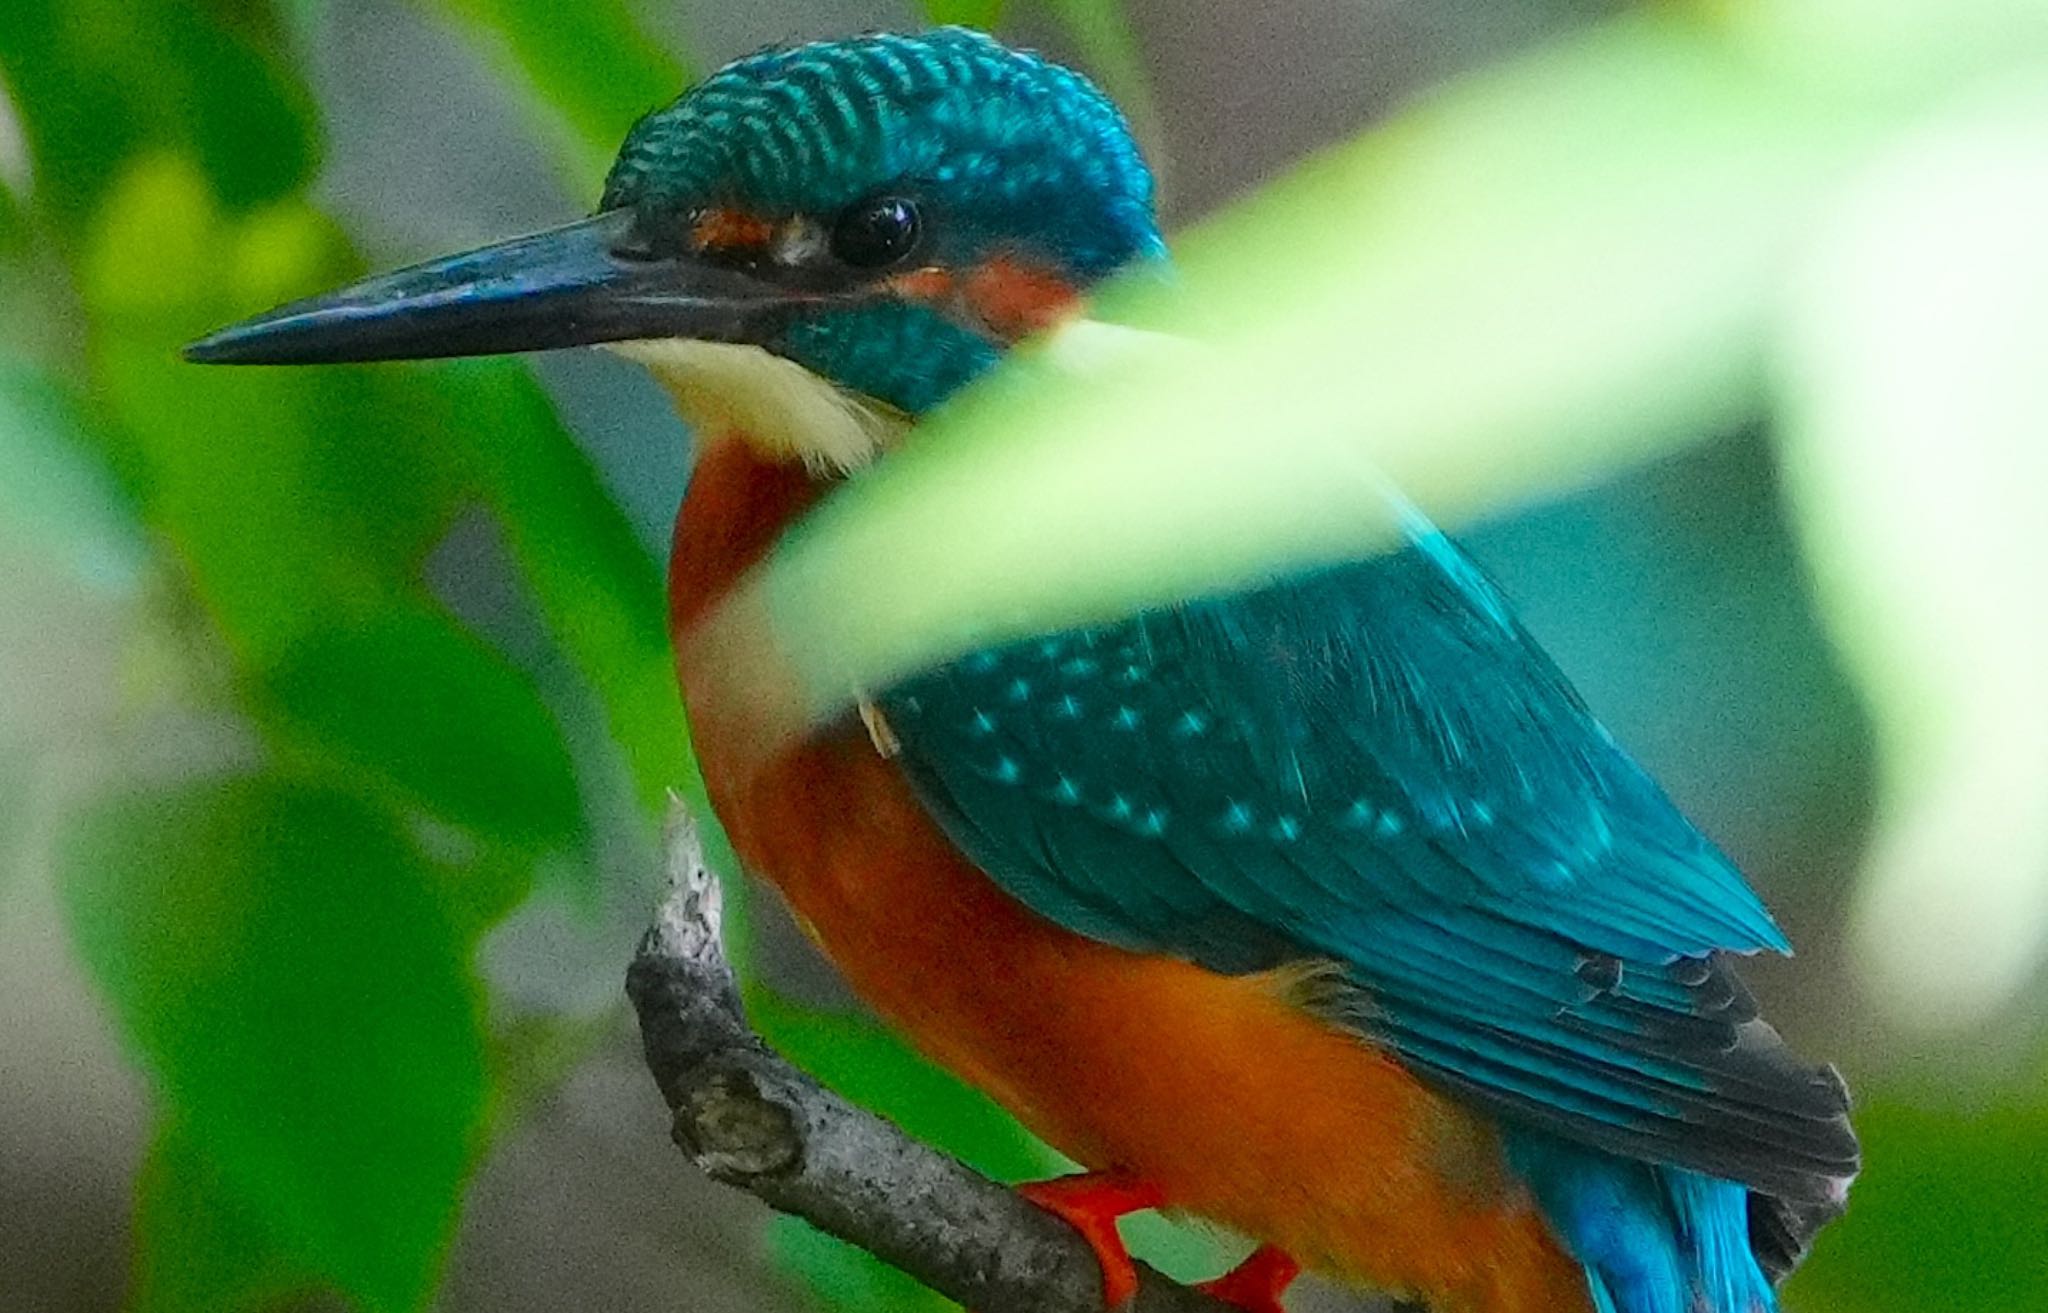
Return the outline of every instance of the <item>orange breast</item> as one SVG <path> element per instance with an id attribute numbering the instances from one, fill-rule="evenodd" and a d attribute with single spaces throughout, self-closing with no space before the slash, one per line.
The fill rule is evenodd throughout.
<path id="1" fill-rule="evenodd" d="M 1472 1310 L 1581 1310 L 1589 1307 L 1582 1281 L 1508 1172 L 1490 1127 L 1426 1089 L 1377 1049 L 1302 1012 L 1276 977 L 1223 977 L 1177 960 L 1126 952 L 1061 930 L 1012 900 L 952 848 L 856 719 L 834 726 L 742 784 L 720 767 L 740 755 L 717 727 L 731 722 L 684 663 L 681 673 L 713 802 L 743 860 L 778 887 L 858 993 L 932 1057 L 990 1093 L 1051 1144 L 1091 1168 L 1120 1168 L 1157 1184 L 1175 1205 L 1281 1246 L 1310 1266 Z M 788 521 L 820 494 L 799 471 L 760 463 L 738 442 L 713 445 L 695 475 L 677 532 L 671 603 L 681 637 Z"/>

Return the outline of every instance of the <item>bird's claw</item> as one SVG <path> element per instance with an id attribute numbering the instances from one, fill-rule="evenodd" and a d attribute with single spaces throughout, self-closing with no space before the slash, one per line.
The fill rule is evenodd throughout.
<path id="1" fill-rule="evenodd" d="M 1288 1254 L 1270 1244 L 1257 1249 L 1235 1268 L 1220 1278 L 1201 1284 L 1197 1289 L 1251 1313 L 1284 1313 L 1282 1295 L 1300 1273 L 1300 1265 Z"/>
<path id="2" fill-rule="evenodd" d="M 1155 1186 L 1115 1173 L 1084 1173 L 1018 1186 L 1018 1193 L 1037 1206 L 1069 1223 L 1089 1245 L 1101 1266 L 1105 1306 L 1110 1309 L 1122 1309 L 1135 1297 L 1139 1284 L 1136 1266 L 1118 1231 L 1117 1220 L 1126 1214 L 1159 1207 L 1164 1203 L 1163 1193 Z"/>

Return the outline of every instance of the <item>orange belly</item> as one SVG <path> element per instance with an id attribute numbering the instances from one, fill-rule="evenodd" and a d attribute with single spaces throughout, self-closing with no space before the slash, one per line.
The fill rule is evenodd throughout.
<path id="1" fill-rule="evenodd" d="M 1385 1054 L 1301 1010 L 1280 977 L 1224 977 L 1174 959 L 1128 952 L 1061 930 L 1012 900 L 950 845 L 858 722 L 841 723 L 740 785 L 722 765 L 738 756 L 718 727 L 729 723 L 684 663 L 684 691 L 700 734 L 696 749 L 715 805 L 742 860 L 777 886 L 857 992 L 934 1059 L 988 1092 L 1041 1137 L 1088 1168 L 1124 1170 L 1157 1185 L 1173 1205 L 1282 1247 L 1308 1266 L 1383 1288 L 1424 1294 L 1446 1309 L 1588 1310 L 1584 1283 L 1506 1167 L 1496 1136 L 1484 1121 L 1428 1090 Z M 786 475 L 699 466 L 679 531 L 674 607 L 683 634 L 733 572 L 762 547 L 764 481 Z M 777 481 L 792 515 L 809 497 Z"/>

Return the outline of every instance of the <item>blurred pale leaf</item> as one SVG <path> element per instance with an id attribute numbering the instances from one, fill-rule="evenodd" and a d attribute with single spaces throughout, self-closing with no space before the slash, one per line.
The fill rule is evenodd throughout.
<path id="1" fill-rule="evenodd" d="M 228 1187 L 193 1137 L 168 1124 L 160 1127 L 136 1182 L 134 1230 L 135 1262 L 127 1313 L 256 1313 L 277 1307 L 287 1297 L 318 1284 L 318 1279 L 287 1257 L 259 1214 Z"/>
<path id="2" fill-rule="evenodd" d="M 133 505 L 102 463 L 96 419 L 75 391 L 48 374 L 0 358 L 0 617 L 0 790 L 0 919 L 14 906 L 5 896 L 7 882 L 27 863 L 52 797 L 52 763 L 94 752 L 123 697 L 120 654 L 132 623 L 146 551 Z"/>
<path id="3" fill-rule="evenodd" d="M 649 35 L 640 24 L 639 7 L 622 0 L 583 0 L 571 5 L 548 0 L 433 0 L 433 5 L 479 36 L 514 70 L 540 104 L 552 111 L 567 130 L 563 153 L 576 194 L 594 196 L 625 133 L 638 117 L 671 102 L 691 79 L 682 62 Z"/>
<path id="4" fill-rule="evenodd" d="M 474 946 L 456 936 L 442 907 L 443 873 L 429 865 L 382 811 L 347 796 L 281 780 L 255 777 L 109 801 L 78 818 L 61 847 L 59 867 L 78 949 L 174 1118 L 204 1149 L 221 1183 L 259 1217 L 290 1257 L 374 1313 L 417 1309 L 430 1291 L 453 1227 L 460 1191 L 480 1146 L 487 1091 L 480 1005 L 468 965 Z"/>
<path id="5" fill-rule="evenodd" d="M 1886 115 L 1927 107 L 1954 94 L 1957 87 L 1999 68 L 2016 68 L 2048 56 L 2048 7 L 2037 0 L 1749 0 L 1698 6 L 1715 23 L 1793 81 L 1828 98 L 1814 107 Z"/>
<path id="6" fill-rule="evenodd" d="M 0 548 L 30 549 L 62 562 L 77 578 L 102 589 L 123 590 L 132 585 L 141 566 L 144 551 L 134 506 L 103 464 L 107 440 L 95 434 L 98 423 L 74 391 L 46 373 L 0 358 Z"/>
<path id="7" fill-rule="evenodd" d="M 1740 419 L 1760 404 L 1762 329 L 1776 282 L 1842 162 L 1838 143 L 1711 30 L 1652 13 L 1462 84 L 1197 229 L 1180 247 L 1180 278 L 1165 292 L 1132 291 L 1116 309 L 1128 319 L 1192 336 L 1199 347 L 1123 351 L 1098 368 L 1023 367 L 989 381 L 787 538 L 721 637 L 748 678 L 774 678 L 773 650 L 794 663 L 794 700 L 813 716 L 930 662 L 988 641 L 1102 618 L 1384 545 L 1392 529 L 1387 479 L 1454 526 L 1512 501 L 1572 486 Z"/>
<path id="8" fill-rule="evenodd" d="M 1825 614 L 1872 709 L 1883 773 L 1880 819 L 1857 917 L 1863 976 L 1897 1016 L 1926 1023 L 1970 1022 L 2008 1001 L 2031 980 L 2048 950 L 2048 598 L 2048 522 L 2039 503 L 2048 468 L 2048 75 L 1986 92 L 1904 139 L 1873 168 L 1814 244 L 1815 259 L 1791 300 L 1782 414 L 1788 485 Z"/>
<path id="9" fill-rule="evenodd" d="M 74 236 L 129 159 L 153 151 L 178 150 L 194 160 L 230 209 L 240 210 L 283 197 L 308 179 L 318 159 L 317 127 L 311 99 L 287 66 L 275 17 L 262 1 L 194 4 L 167 0 L 8 0 L 5 22 L 0 20 L 0 61 L 33 158 L 37 203 L 52 213 L 59 236 Z"/>
<path id="10" fill-rule="evenodd" d="M 405 800 L 490 842 L 538 852 L 569 850 L 586 841 L 577 782 L 558 727 L 529 679 L 443 614 L 419 605 L 387 607 L 359 622 L 317 632 L 290 649 L 277 664 L 257 677 L 259 696 L 293 732 L 308 737 L 354 777 L 382 779 Z M 526 892 L 522 881 L 497 892 L 490 901 L 502 913 Z"/>

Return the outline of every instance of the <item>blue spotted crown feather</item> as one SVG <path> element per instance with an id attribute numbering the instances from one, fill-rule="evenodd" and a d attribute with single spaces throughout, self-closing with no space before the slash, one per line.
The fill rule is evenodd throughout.
<path id="1" fill-rule="evenodd" d="M 1081 273 L 1099 277 L 1136 255 L 1159 254 L 1150 174 L 1117 107 L 1084 76 L 966 29 L 946 28 L 914 37 L 886 34 L 767 50 L 728 64 L 671 105 L 646 116 L 633 128 L 608 178 L 601 208 L 738 201 L 776 213 L 837 211 L 883 182 L 923 184 L 985 227 L 1002 227 L 1002 216 L 1030 209 L 1037 225 L 1071 216 L 1055 236 L 1063 256 Z"/>

